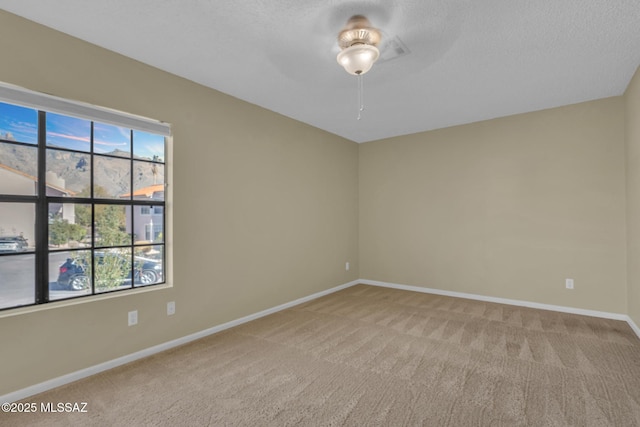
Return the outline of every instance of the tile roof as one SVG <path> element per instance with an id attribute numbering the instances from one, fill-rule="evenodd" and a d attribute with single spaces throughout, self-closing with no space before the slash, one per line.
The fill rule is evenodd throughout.
<path id="1" fill-rule="evenodd" d="M 144 196 L 148 198 L 152 197 L 154 193 L 160 192 L 164 192 L 164 184 L 156 184 L 141 188 L 131 193 L 124 194 L 119 197 L 124 198 L 134 196 L 132 197 L 140 196 Z"/>

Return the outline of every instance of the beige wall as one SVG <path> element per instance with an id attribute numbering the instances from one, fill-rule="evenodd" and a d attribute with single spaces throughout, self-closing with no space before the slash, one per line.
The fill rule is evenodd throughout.
<path id="1" fill-rule="evenodd" d="M 357 279 L 358 148 L 357 144 L 292 120 L 0 11 L 0 27 L 5 37 L 0 37 L 0 80 L 44 92 L 166 121 L 173 124 L 173 192 L 174 288 L 0 318 L 0 395 L 146 348 Z M 127 311 L 139 310 L 139 325 L 127 328 Z M 166 302 L 176 300 L 177 315 L 166 317 Z M 350 260 L 352 268 L 347 273 L 343 265 Z"/>
<path id="2" fill-rule="evenodd" d="M 640 325 L 640 190 L 640 69 L 639 67 L 625 93 L 626 107 L 626 132 L 627 166 L 627 259 L 628 284 L 628 313 L 636 325 Z"/>
<path id="3" fill-rule="evenodd" d="M 621 96 L 596 101 L 363 144 L 360 148 L 360 278 L 526 301 L 626 314 L 624 101 Z M 565 278 L 575 279 L 575 290 L 565 290 Z"/>

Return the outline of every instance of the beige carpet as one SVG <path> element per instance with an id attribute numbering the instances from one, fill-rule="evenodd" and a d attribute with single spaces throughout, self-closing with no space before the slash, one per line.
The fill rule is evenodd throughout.
<path id="1" fill-rule="evenodd" d="M 640 426 L 640 341 L 624 322 L 447 297 L 359 285 L 171 350 L 24 400 L 30 402 L 88 402 L 86 414 L 0 414 L 0 425 L 196 426 L 275 426 L 298 425 L 321 426 L 417 426 Z"/>

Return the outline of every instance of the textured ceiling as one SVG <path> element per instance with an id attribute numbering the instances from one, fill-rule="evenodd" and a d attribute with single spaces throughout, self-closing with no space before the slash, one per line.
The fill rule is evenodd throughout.
<path id="1" fill-rule="evenodd" d="M 640 3 L 636 0 L 381 0 L 375 1 L 249 0 L 235 1 L 209 0 L 0 0 L 0 8 L 127 56 L 357 142 L 362 142 L 622 94 L 640 62 Z M 410 52 L 405 56 L 379 61 L 364 78 L 366 108 L 362 120 L 357 120 L 356 78 L 349 75 L 336 63 L 336 35 L 353 14 L 365 14 L 383 33 L 383 42 L 397 36 Z M 383 47 L 383 58 L 392 51 Z"/>

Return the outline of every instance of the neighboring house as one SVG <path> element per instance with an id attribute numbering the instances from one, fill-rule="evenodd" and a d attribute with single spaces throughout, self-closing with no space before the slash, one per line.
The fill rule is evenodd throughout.
<path id="1" fill-rule="evenodd" d="M 162 232 L 163 226 L 163 206 L 160 205 L 156 206 L 133 206 L 133 217 L 130 213 L 131 208 L 127 206 L 127 220 L 126 229 L 127 233 L 133 233 L 137 241 L 143 240 L 151 242 L 157 240 Z M 132 196 L 134 200 L 154 200 L 164 201 L 164 184 L 155 184 L 135 190 Z M 131 192 L 120 196 L 122 198 L 127 198 L 131 197 Z"/>
<path id="2" fill-rule="evenodd" d="M 30 247 L 34 247 L 35 239 L 35 203 L 24 203 L 19 209 L 13 204 L 9 208 L 6 203 L 0 203 L 0 235 L 22 235 L 28 242 Z M 35 195 L 37 191 L 37 177 L 25 173 L 0 163 L 0 193 L 14 195 Z M 65 181 L 52 172 L 47 172 L 46 196 L 65 197 L 72 196 L 77 193 L 64 188 Z M 49 209 L 50 215 L 59 214 L 61 218 L 65 219 L 71 223 L 75 223 L 75 213 L 74 204 L 50 204 Z"/>

